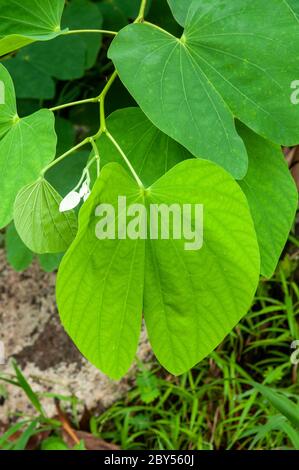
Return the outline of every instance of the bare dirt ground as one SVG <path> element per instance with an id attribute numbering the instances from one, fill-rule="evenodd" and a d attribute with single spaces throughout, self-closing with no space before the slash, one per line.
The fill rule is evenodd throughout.
<path id="1" fill-rule="evenodd" d="M 126 393 L 132 384 L 133 378 L 132 370 L 119 382 L 111 381 L 83 358 L 61 326 L 55 302 L 55 274 L 49 274 L 42 271 L 35 262 L 25 273 L 17 273 L 7 265 L 4 252 L 0 249 L 0 341 L 4 342 L 5 352 L 5 364 L 0 366 L 0 373 L 11 374 L 12 370 L 9 358 L 14 357 L 36 392 L 50 392 L 67 396 L 74 395 L 83 402 L 88 409 L 101 411 Z M 7 393 L 7 399 L 0 398 L 0 422 L 5 423 L 17 413 L 26 413 L 32 410 L 23 392 L 14 386 L 6 385 Z M 150 354 L 150 349 L 144 331 L 141 336 L 138 356 L 144 361 Z M 45 409 L 51 417 L 55 414 L 53 399 L 47 398 L 42 401 Z"/>

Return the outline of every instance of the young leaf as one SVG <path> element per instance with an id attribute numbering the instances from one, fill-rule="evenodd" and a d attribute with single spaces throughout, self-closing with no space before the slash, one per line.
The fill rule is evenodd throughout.
<path id="1" fill-rule="evenodd" d="M 115 64 L 121 79 L 145 113 L 156 126 L 182 144 L 196 156 L 213 160 L 225 168 L 237 179 L 244 177 L 247 170 L 246 150 L 236 132 L 234 122 L 234 115 L 259 134 L 279 144 L 292 145 L 299 142 L 297 123 L 299 118 L 299 107 L 291 103 L 291 86 L 299 66 L 299 26 L 294 14 L 284 0 L 274 0 L 262 3 L 258 0 L 214 0 L 193 2 L 190 7 L 183 36 L 179 39 L 152 25 L 146 24 L 132 24 L 123 29 L 114 40 L 108 54 Z"/>
<path id="2" fill-rule="evenodd" d="M 17 232 L 13 223 L 11 223 L 6 230 L 5 239 L 6 256 L 9 263 L 16 271 L 21 272 L 27 269 L 33 261 L 34 255 L 31 250 L 28 249 L 19 236 Z"/>
<path id="3" fill-rule="evenodd" d="M 259 254 L 255 232 L 245 196 L 232 178 L 218 166 L 203 160 L 191 159 L 178 164 L 147 190 L 143 196 L 137 185 L 117 163 L 110 163 L 104 166 L 90 197 L 80 212 L 79 233 L 63 260 L 58 273 L 57 290 L 57 300 L 62 322 L 79 349 L 90 361 L 111 377 L 118 378 L 127 370 L 133 358 L 137 345 L 142 309 L 142 293 L 144 300 L 144 314 L 151 344 L 159 360 L 166 369 L 175 374 L 184 372 L 211 352 L 247 311 L 257 286 L 259 274 Z M 146 205 L 148 216 L 151 204 L 204 204 L 204 246 L 198 251 L 185 251 L 185 242 L 172 237 L 168 240 L 97 239 L 95 232 L 97 221 L 95 211 L 99 203 L 111 203 L 116 209 L 116 223 L 121 214 L 117 212 L 117 200 L 120 195 L 127 196 L 127 206 L 134 202 Z"/>
<path id="4" fill-rule="evenodd" d="M 261 257 L 261 275 L 271 277 L 274 272 L 294 221 L 298 202 L 298 192 L 280 147 L 257 135 L 245 126 L 240 124 L 237 129 L 245 143 L 249 158 L 249 168 L 245 179 L 239 182 L 241 187 L 247 198 L 257 233 Z"/>
<path id="5" fill-rule="evenodd" d="M 11 52 L 35 41 L 43 41 L 52 39 L 61 33 L 60 23 L 64 5 L 64 0 L 31 0 L 2 0 L 0 6 L 0 56 L 7 54 Z"/>
<path id="6" fill-rule="evenodd" d="M 63 259 L 59 269 L 57 281 L 57 302 L 64 327 L 82 353 L 95 365 L 112 378 L 118 379 L 128 370 L 136 352 L 141 326 L 144 273 L 144 241 L 120 240 L 101 240 L 96 237 L 96 225 L 99 219 L 95 217 L 95 210 L 100 203 L 110 203 L 115 209 L 117 218 L 121 216 L 117 206 L 119 193 L 126 196 L 129 204 L 141 201 L 141 193 L 122 167 L 115 163 L 110 163 L 103 168 L 101 176 L 97 181 L 90 197 L 80 210 L 78 235 Z"/>
<path id="7" fill-rule="evenodd" d="M 44 178 L 32 183 L 21 189 L 16 198 L 14 208 L 14 219 L 16 228 L 24 243 L 35 253 L 60 253 L 65 251 L 73 240 L 76 234 L 77 224 L 77 220 L 74 212 L 67 212 L 63 214 L 59 212 L 59 205 L 62 199 L 60 195 L 55 190 Z"/>
<path id="8" fill-rule="evenodd" d="M 155 127 L 147 118 L 139 108 L 127 108 L 118 110 L 111 114 L 107 120 L 107 125 L 109 130 L 126 154 L 145 186 L 148 186 L 153 183 L 161 176 L 178 163 L 193 156 L 186 149 Z M 98 141 L 99 150 L 101 158 L 101 165 L 114 161 L 119 163 L 125 165 L 123 160 L 109 139 L 104 134 Z"/>

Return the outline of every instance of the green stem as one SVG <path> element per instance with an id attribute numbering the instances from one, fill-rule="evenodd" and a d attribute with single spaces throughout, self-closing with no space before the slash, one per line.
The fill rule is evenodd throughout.
<path id="1" fill-rule="evenodd" d="M 44 177 L 45 173 L 51 168 L 55 166 L 55 165 L 59 163 L 65 158 L 74 152 L 90 142 L 91 137 L 87 137 L 87 138 L 66 152 L 56 159 L 54 160 L 41 171 L 41 177 Z"/>
<path id="2" fill-rule="evenodd" d="M 99 98 L 95 97 L 93 98 L 92 98 L 76 101 L 57 106 L 50 108 L 49 107 L 50 111 L 56 111 L 70 107 L 83 104 L 90 103 L 95 103 L 99 100 L 97 99 Z"/>
<path id="3" fill-rule="evenodd" d="M 100 102 L 100 127 L 99 131 L 96 135 L 95 139 L 97 139 L 99 135 L 100 135 L 105 132 L 106 132 L 106 127 L 105 106 L 105 99 L 108 92 L 117 76 L 117 74 L 116 70 L 115 70 L 108 81 L 106 85 L 99 96 L 98 99 Z"/>
<path id="4" fill-rule="evenodd" d="M 80 30 L 70 30 L 63 33 L 65 35 L 75 34 L 86 33 L 95 33 L 108 35 L 112 35 L 114 36 L 118 34 L 117 32 L 108 30 L 94 29 L 84 29 Z"/>
<path id="5" fill-rule="evenodd" d="M 141 0 L 141 3 L 139 12 L 137 17 L 135 21 L 135 23 L 138 23 L 143 22 L 145 14 L 146 4 L 147 6 L 147 0 Z"/>
<path id="6" fill-rule="evenodd" d="M 139 177 L 135 171 L 129 160 L 120 146 L 111 134 L 110 134 L 106 129 L 105 134 L 109 140 L 110 140 L 124 160 L 131 172 L 138 185 L 140 188 L 144 188 L 143 184 Z"/>

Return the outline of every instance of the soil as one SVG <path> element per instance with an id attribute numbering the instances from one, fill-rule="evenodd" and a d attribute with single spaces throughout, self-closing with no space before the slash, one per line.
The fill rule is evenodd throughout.
<path id="1" fill-rule="evenodd" d="M 81 409 L 85 406 L 89 409 L 101 411 L 118 399 L 126 394 L 132 384 L 134 373 L 133 368 L 121 381 L 116 382 L 109 379 L 82 357 L 64 330 L 60 323 L 55 301 L 55 274 L 49 274 L 42 271 L 36 262 L 25 273 L 17 273 L 7 264 L 4 251 L 0 249 L 0 341 L 4 343 L 5 353 L 5 363 L 0 366 L 0 375 L 13 373 L 10 360 L 13 356 L 17 361 L 26 377 L 37 392 L 49 392 L 66 396 L 75 396 L 82 402 Z M 19 413 L 32 413 L 32 408 L 22 390 L 12 385 L 5 385 L 5 391 L 0 401 L 0 422 L 5 423 Z M 150 348 L 147 341 L 145 332 L 142 331 L 138 355 L 141 360 L 146 360 L 150 355 Z M 54 416 L 56 411 L 53 399 L 46 398 L 41 401 L 49 416 Z"/>

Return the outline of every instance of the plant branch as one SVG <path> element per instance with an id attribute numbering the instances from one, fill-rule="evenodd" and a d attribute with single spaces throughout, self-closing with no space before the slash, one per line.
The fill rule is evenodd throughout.
<path id="1" fill-rule="evenodd" d="M 135 171 L 131 163 L 127 157 L 124 152 L 111 134 L 110 134 L 106 129 L 105 134 L 109 140 L 110 140 L 124 160 L 131 172 L 138 185 L 140 188 L 144 188 L 143 184 L 139 177 Z"/>
<path id="2" fill-rule="evenodd" d="M 97 29 L 83 29 L 81 30 L 70 30 L 63 33 L 65 35 L 75 34 L 86 33 L 95 33 L 100 34 L 111 35 L 116 36 L 118 33 L 114 31 Z"/>
<path id="3" fill-rule="evenodd" d="M 141 0 L 141 3 L 138 15 L 135 21 L 135 23 L 138 23 L 143 22 L 145 14 L 146 4 L 147 6 L 147 0 Z"/>
<path id="4" fill-rule="evenodd" d="M 98 133 L 96 134 L 95 139 L 104 132 L 106 132 L 106 127 L 105 106 L 105 99 L 108 92 L 117 76 L 117 74 L 116 70 L 115 70 L 108 81 L 98 98 L 98 101 L 100 101 L 100 128 Z"/>
<path id="5" fill-rule="evenodd" d="M 93 97 L 95 98 L 92 98 L 76 101 L 60 105 L 50 108 L 48 109 L 53 112 L 56 111 L 70 107 L 83 104 L 90 103 L 94 103 L 98 102 L 98 97 Z"/>

